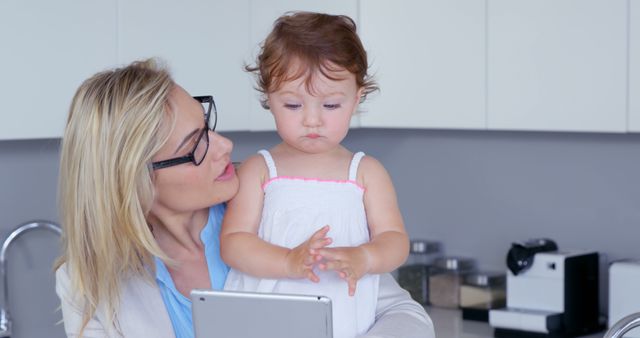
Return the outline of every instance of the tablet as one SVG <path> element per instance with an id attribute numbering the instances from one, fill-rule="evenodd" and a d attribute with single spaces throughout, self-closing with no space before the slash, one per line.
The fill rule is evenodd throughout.
<path id="1" fill-rule="evenodd" d="M 331 302 L 329 298 L 324 296 L 296 295 L 265 293 L 219 291 L 196 289 L 191 292 L 194 331 L 196 338 L 230 337 L 239 338 L 301 338 L 333 338 Z"/>

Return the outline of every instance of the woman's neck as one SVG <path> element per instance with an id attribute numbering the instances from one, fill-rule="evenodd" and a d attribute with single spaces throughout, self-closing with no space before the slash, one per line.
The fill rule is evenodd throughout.
<path id="1" fill-rule="evenodd" d="M 209 209 L 204 209 L 193 212 L 185 213 L 178 213 L 160 210 L 150 213 L 149 220 L 155 239 L 160 247 L 171 259 L 180 260 L 193 255 L 200 255 L 203 250 L 203 244 L 200 238 L 200 234 L 208 220 Z"/>

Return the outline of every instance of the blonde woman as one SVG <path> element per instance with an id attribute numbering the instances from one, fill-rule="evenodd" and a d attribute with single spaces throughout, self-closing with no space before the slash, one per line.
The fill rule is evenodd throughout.
<path id="1" fill-rule="evenodd" d="M 226 203 L 238 192 L 238 180 L 231 162 L 232 142 L 214 132 L 218 115 L 212 97 L 192 97 L 172 80 L 168 72 L 150 59 L 94 75 L 82 84 L 73 98 L 62 144 L 60 175 L 60 201 L 62 222 L 64 226 L 63 251 L 56 271 L 56 289 L 60 299 L 66 333 L 70 337 L 193 337 L 189 292 L 195 288 L 222 289 L 229 269 L 220 259 L 219 234 Z M 433 325 L 423 309 L 387 275 L 381 276 L 376 313 L 376 323 L 365 337 L 433 337 Z"/>

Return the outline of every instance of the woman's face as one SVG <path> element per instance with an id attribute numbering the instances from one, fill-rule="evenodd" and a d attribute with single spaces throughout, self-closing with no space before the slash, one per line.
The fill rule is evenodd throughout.
<path id="1" fill-rule="evenodd" d="M 209 145 L 202 163 L 198 167 L 190 162 L 155 170 L 154 188 L 156 192 L 153 208 L 164 208 L 177 213 L 196 211 L 231 199 L 237 193 L 239 182 L 231 163 L 232 141 L 214 132 L 208 131 L 209 139 Z M 154 157 L 154 162 L 187 155 L 192 151 L 198 142 L 205 142 L 204 137 L 200 139 L 201 131 L 205 127 L 203 106 L 189 95 L 184 89 L 176 85 L 170 94 L 169 99 L 171 113 L 175 114 L 175 125 L 169 136 L 168 141 Z"/>

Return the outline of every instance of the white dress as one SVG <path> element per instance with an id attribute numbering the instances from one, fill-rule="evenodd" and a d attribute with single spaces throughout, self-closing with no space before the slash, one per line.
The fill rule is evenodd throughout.
<path id="1" fill-rule="evenodd" d="M 364 189 L 355 181 L 359 162 L 365 153 L 359 152 L 354 154 L 349 170 L 349 180 L 323 180 L 307 178 L 278 176 L 275 164 L 269 152 L 265 150 L 258 151 L 264 158 L 269 170 L 270 179 L 263 185 L 264 203 L 258 234 L 263 240 L 282 247 L 293 248 L 305 241 L 316 231 L 325 225 L 331 225 L 328 235 L 333 241 L 330 247 L 356 246 L 369 241 L 369 233 L 363 199 Z M 226 290 L 318 295 L 323 295 L 332 299 L 334 338 L 352 338 L 367 331 L 374 321 L 379 281 L 379 275 L 366 275 L 358 281 L 355 295 L 350 298 L 346 281 L 340 278 L 335 271 L 314 270 L 321 280 L 318 284 L 305 279 L 264 279 L 252 277 L 233 269 L 228 274 L 225 286 Z"/>

